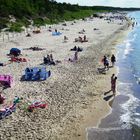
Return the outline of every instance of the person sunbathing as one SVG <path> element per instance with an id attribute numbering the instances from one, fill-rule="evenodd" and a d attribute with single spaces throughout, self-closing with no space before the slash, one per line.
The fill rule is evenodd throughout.
<path id="1" fill-rule="evenodd" d="M 76 51 L 77 49 L 77 47 L 75 45 L 74 48 L 70 49 L 72 51 Z"/>
<path id="2" fill-rule="evenodd" d="M 77 50 L 74 54 L 74 58 L 73 59 L 69 58 L 68 61 L 72 62 L 76 62 L 78 59 L 78 52 Z"/>
<path id="3" fill-rule="evenodd" d="M 64 36 L 64 41 L 67 41 L 68 39 L 68 37 Z"/>
<path id="4" fill-rule="evenodd" d="M 83 32 L 85 32 L 84 28 L 82 31 Z"/>
<path id="5" fill-rule="evenodd" d="M 82 37 L 79 36 L 79 42 L 82 42 Z"/>
<path id="6" fill-rule="evenodd" d="M 81 52 L 83 49 L 79 47 L 74 46 L 75 47 L 69 50 L 73 51 L 76 51 Z"/>
<path id="7" fill-rule="evenodd" d="M 55 30 L 56 34 L 58 32 L 56 28 Z"/>
<path id="8" fill-rule="evenodd" d="M 27 37 L 31 37 L 31 34 L 29 33 L 25 36 Z"/>
<path id="9" fill-rule="evenodd" d="M 79 47 L 77 49 L 78 53 L 79 52 L 83 51 L 83 49 Z"/>
<path id="10" fill-rule="evenodd" d="M 53 65 L 55 65 L 55 62 L 54 62 L 52 54 L 48 55 L 46 56 L 48 57 L 44 57 L 44 64 Z"/>
<path id="11" fill-rule="evenodd" d="M 83 40 L 84 42 L 88 40 L 87 39 L 86 35 L 84 35 Z"/>
<path id="12" fill-rule="evenodd" d="M 64 43 L 66 43 L 68 41 L 68 37 L 66 36 L 64 36 Z"/>
<path id="13" fill-rule="evenodd" d="M 44 64 L 49 64 L 50 62 L 50 56 L 48 54 L 47 57 L 44 57 Z"/>
<path id="14" fill-rule="evenodd" d="M 55 63 L 53 59 L 53 55 L 51 53 L 50 55 L 50 63 L 51 65 L 55 65 Z"/>

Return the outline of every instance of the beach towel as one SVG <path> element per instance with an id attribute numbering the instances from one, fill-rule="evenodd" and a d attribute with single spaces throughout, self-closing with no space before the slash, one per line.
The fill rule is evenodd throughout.
<path id="1" fill-rule="evenodd" d="M 48 106 L 48 104 L 44 101 L 33 101 L 35 102 L 31 103 L 32 104 L 28 106 L 28 111 L 33 112 L 34 109 L 39 108 L 47 108 Z"/>
<path id="2" fill-rule="evenodd" d="M 13 110 L 10 108 L 4 108 L 6 109 L 1 109 L 0 112 L 0 119 L 6 118 L 5 117 L 10 115 L 11 113 L 12 115 Z"/>
<path id="3" fill-rule="evenodd" d="M 57 32 L 52 32 L 52 36 L 58 36 L 62 34 L 63 33 Z"/>
<path id="4" fill-rule="evenodd" d="M 0 119 L 6 118 L 5 117 L 10 115 L 14 112 L 16 111 L 16 105 L 19 101 L 19 97 L 15 96 L 14 100 L 12 105 L 9 106 L 2 109 L 0 109 Z"/>

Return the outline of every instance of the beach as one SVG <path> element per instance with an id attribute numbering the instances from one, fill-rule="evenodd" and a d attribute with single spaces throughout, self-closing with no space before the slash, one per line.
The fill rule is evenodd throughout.
<path id="1" fill-rule="evenodd" d="M 101 60 L 104 55 L 112 56 L 110 55 L 115 52 L 115 47 L 117 43 L 121 41 L 126 34 L 129 28 L 129 22 L 125 20 L 126 21 L 115 20 L 109 24 L 107 20 L 96 18 L 92 19 L 88 18 L 87 20 L 77 20 L 73 23 L 74 21 L 66 22 L 67 26 L 60 24 L 51 26 L 52 32 L 56 29 L 63 34 L 59 36 L 52 36 L 51 32 L 48 31 L 49 27 L 40 31 L 42 32 L 38 34 L 31 34 L 31 37 L 27 37 L 23 36 L 15 38 L 10 41 L 4 42 L 0 44 L 0 48 L 1 62 L 6 63 L 10 60 L 7 55 L 12 47 L 21 49 L 22 57 L 26 58 L 28 62 L 18 63 L 12 63 L 2 67 L 0 67 L 0 74 L 11 74 L 14 78 L 14 86 L 3 90 L 2 93 L 6 98 L 5 105 L 6 105 L 10 104 L 15 96 L 19 96 L 20 101 L 17 105 L 16 112 L 0 121 L 0 139 L 4 140 L 7 139 L 13 139 L 58 140 L 82 140 L 86 139 L 86 128 L 96 126 L 100 123 L 100 120 L 106 116 L 110 111 L 109 102 L 103 101 L 104 93 L 110 89 L 110 78 L 113 72 L 117 72 L 115 68 L 111 68 L 106 74 L 101 74 L 96 70 L 103 67 Z M 24 74 L 27 67 L 38 67 L 45 66 L 47 70 L 51 70 L 51 75 L 47 80 L 38 82 L 22 81 L 21 79 Z M 28 103 L 29 104 L 36 100 L 42 100 L 48 102 L 48 108 L 42 109 L 38 108 L 33 112 L 27 112 Z M 54 60 L 58 60 L 58 64 L 54 66 L 43 65 L 43 57 L 48 54 L 53 54 Z M 78 53 L 79 58 L 77 62 L 69 62 L 68 59 L 73 57 L 74 52 L 69 50 L 75 46 L 83 47 L 83 51 Z M 82 36 L 87 35 L 88 42 L 74 42 L 75 38 Z M 34 47 L 36 46 L 45 49 L 41 51 L 26 50 L 26 48 Z M 84 34 L 78 34 L 82 29 L 86 30 Z M 68 36 L 68 41 L 64 43 L 64 36 Z M 2 109 L 4 105 L 0 105 Z M 93 30 L 95 28 L 98 30 Z"/>

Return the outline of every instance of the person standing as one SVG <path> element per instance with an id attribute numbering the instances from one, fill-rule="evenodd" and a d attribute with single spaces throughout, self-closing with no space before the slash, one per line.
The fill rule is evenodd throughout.
<path id="1" fill-rule="evenodd" d="M 113 87 L 112 84 L 113 86 L 113 82 L 115 75 L 116 74 L 112 74 L 111 79 L 111 91 L 113 91 Z"/>
<path id="2" fill-rule="evenodd" d="M 116 56 L 115 58 L 114 54 L 112 54 L 111 59 L 112 66 L 113 68 L 116 61 Z"/>
<path id="3" fill-rule="evenodd" d="M 116 92 L 116 83 L 117 79 L 116 75 L 114 79 L 113 77 L 112 84 L 111 88 L 112 86 L 112 91 L 114 95 Z"/>

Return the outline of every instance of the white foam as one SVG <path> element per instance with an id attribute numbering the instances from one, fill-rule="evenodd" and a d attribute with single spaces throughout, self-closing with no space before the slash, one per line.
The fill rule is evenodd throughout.
<path id="1" fill-rule="evenodd" d="M 137 36 L 137 34 L 135 32 L 134 35 L 132 31 L 133 36 L 132 34 L 131 40 L 130 38 L 124 41 L 125 50 L 124 51 L 123 59 L 125 59 L 128 54 L 130 54 L 130 52 L 134 50 L 133 45 L 132 47 L 132 42 L 134 42 Z"/>
<path id="2" fill-rule="evenodd" d="M 129 98 L 129 100 L 123 104 L 122 105 L 123 113 L 124 113 L 120 118 L 122 122 L 126 122 L 128 124 L 134 122 L 135 118 L 133 121 L 133 115 L 136 115 L 135 111 L 136 109 L 140 104 L 140 100 L 132 95 L 132 92 L 131 94 L 127 94 Z M 138 115 L 140 115 L 139 112 Z"/>
<path id="3" fill-rule="evenodd" d="M 136 113 L 138 112 L 134 113 L 134 115 L 139 116 L 140 116 L 140 113 Z"/>
<path id="4" fill-rule="evenodd" d="M 131 43 L 130 42 L 126 44 L 126 49 L 124 51 L 124 55 L 128 55 L 132 50 L 133 52 L 133 49 Z"/>

